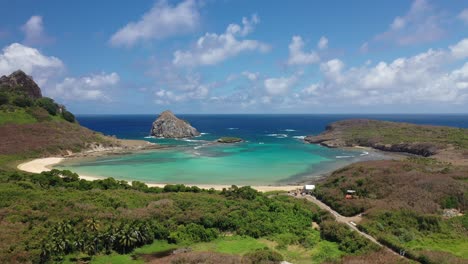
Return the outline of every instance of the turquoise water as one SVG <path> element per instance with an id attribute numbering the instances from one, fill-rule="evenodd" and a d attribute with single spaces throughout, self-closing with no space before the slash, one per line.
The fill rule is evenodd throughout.
<path id="1" fill-rule="evenodd" d="M 347 151 L 325 148 L 317 145 L 305 144 L 298 140 L 290 140 L 288 144 L 256 142 L 247 142 L 235 144 L 213 144 L 209 141 L 198 139 L 187 144 L 182 144 L 173 148 L 149 151 L 129 155 L 111 156 L 88 160 L 82 160 L 70 161 L 60 166 L 61 169 L 69 169 L 80 174 L 107 177 L 112 177 L 125 180 L 136 180 L 157 183 L 214 184 L 247 184 L 256 185 L 285 184 L 303 182 L 308 180 L 337 167 L 359 160 L 376 158 L 376 154 L 368 155 L 362 151 Z"/>
<path id="2" fill-rule="evenodd" d="M 339 120 L 353 118 L 366 118 L 422 124 L 445 125 L 460 127 L 468 127 L 468 115 L 180 115 L 204 134 L 200 137 L 183 140 L 172 140 L 148 138 L 149 131 L 156 115 L 111 115 L 109 116 L 78 116 L 78 121 L 85 126 L 108 135 L 115 135 L 120 138 L 141 139 L 160 144 L 175 146 L 169 149 L 149 151 L 142 153 L 82 160 L 73 160 L 59 166 L 85 175 L 107 177 L 125 180 L 137 180 L 158 183 L 211 184 L 246 184 L 259 185 L 301 183 L 310 181 L 322 174 L 357 161 L 364 160 L 389 158 L 373 152 L 368 154 L 363 151 L 347 151 L 303 143 L 301 137 L 322 132 L 327 124 Z M 213 145 L 213 141 L 222 136 L 242 137 L 247 142 L 231 145 Z"/>

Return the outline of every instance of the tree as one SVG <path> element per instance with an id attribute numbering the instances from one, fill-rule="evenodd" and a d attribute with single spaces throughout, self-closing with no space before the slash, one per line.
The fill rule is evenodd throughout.
<path id="1" fill-rule="evenodd" d="M 59 106 L 55 103 L 53 99 L 47 97 L 43 97 L 36 100 L 36 105 L 45 109 L 51 115 L 56 115 L 59 108 Z"/>
<path id="2" fill-rule="evenodd" d="M 4 93 L 0 93 L 0 105 L 3 105 L 8 103 L 9 101 L 9 97 Z"/>
<path id="3" fill-rule="evenodd" d="M 74 123 L 76 119 L 75 120 L 75 116 L 70 112 L 66 110 L 64 110 L 62 114 L 63 118 L 67 121 L 73 123 Z"/>
<path id="4" fill-rule="evenodd" d="M 33 102 L 32 101 L 29 97 L 23 96 L 18 96 L 13 100 L 13 104 L 19 107 L 27 107 L 31 106 Z"/>

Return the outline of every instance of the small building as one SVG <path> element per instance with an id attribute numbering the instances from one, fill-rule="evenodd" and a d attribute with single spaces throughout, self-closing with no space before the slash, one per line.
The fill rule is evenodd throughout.
<path id="1" fill-rule="evenodd" d="M 346 192 L 345 199 L 353 199 L 355 194 L 356 194 L 356 191 L 354 190 L 347 190 Z"/>
<path id="2" fill-rule="evenodd" d="M 312 193 L 313 191 L 314 189 L 315 191 L 315 185 L 305 185 L 303 189 L 303 193 L 308 194 Z"/>

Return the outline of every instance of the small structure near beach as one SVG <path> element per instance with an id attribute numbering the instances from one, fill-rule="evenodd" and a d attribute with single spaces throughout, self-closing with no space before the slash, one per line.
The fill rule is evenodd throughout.
<path id="1" fill-rule="evenodd" d="M 311 194 L 315 189 L 315 185 L 305 185 L 303 189 L 303 193 L 307 194 Z"/>
<path id="2" fill-rule="evenodd" d="M 171 111 L 167 110 L 162 112 L 159 116 L 154 122 L 151 129 L 151 136 L 166 138 L 188 138 L 201 135 L 196 128 L 192 127 L 187 121 L 177 118 Z"/>

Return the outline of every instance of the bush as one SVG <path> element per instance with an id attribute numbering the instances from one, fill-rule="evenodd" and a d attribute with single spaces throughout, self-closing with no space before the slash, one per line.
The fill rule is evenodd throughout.
<path id="1" fill-rule="evenodd" d="M 27 113 L 34 117 L 37 121 L 41 122 L 46 121 L 50 121 L 51 119 L 50 115 L 49 114 L 45 109 L 38 107 L 31 107 L 26 110 Z"/>
<path id="2" fill-rule="evenodd" d="M 0 105 L 8 104 L 9 102 L 9 98 L 6 94 L 2 93 L 0 93 Z"/>
<path id="3" fill-rule="evenodd" d="M 20 97 L 17 97 L 13 100 L 13 104 L 19 107 L 30 107 L 33 103 L 33 102 L 29 97 L 23 96 L 18 96 Z"/>
<path id="4" fill-rule="evenodd" d="M 66 110 L 64 110 L 62 114 L 63 118 L 67 121 L 72 123 L 76 121 L 74 120 L 76 120 L 74 115 L 70 112 Z"/>
<path id="5" fill-rule="evenodd" d="M 53 99 L 45 97 L 41 98 L 36 100 L 36 105 L 45 109 L 48 113 L 52 115 L 56 115 L 59 108 L 59 106 L 55 103 Z"/>
<path id="6" fill-rule="evenodd" d="M 267 264 L 280 263 L 284 259 L 282 255 L 277 252 L 267 248 L 263 248 L 265 249 L 258 249 L 243 256 L 242 263 L 248 263 L 263 264 Z"/>

